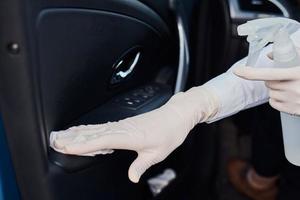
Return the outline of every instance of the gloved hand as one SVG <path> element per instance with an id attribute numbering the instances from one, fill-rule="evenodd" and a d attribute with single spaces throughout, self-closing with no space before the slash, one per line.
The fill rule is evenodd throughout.
<path id="1" fill-rule="evenodd" d="M 65 154 L 84 155 L 94 155 L 98 153 L 110 153 L 110 149 L 123 149 L 136 151 L 139 155 L 131 165 L 128 172 L 129 177 L 132 182 L 138 182 L 142 174 L 151 166 L 163 160 L 184 141 L 190 131 L 197 123 L 205 121 L 214 115 L 217 111 L 219 103 L 215 96 L 206 88 L 202 86 L 193 88 L 184 93 L 179 93 L 175 95 L 162 107 L 150 112 L 137 116 L 125 119 L 118 122 L 107 123 L 105 124 L 73 127 L 65 131 L 52 132 L 50 139 L 50 146 L 56 150 Z"/>
<path id="2" fill-rule="evenodd" d="M 284 68 L 259 68 L 245 67 L 235 68 L 234 73 L 242 78 L 250 80 L 254 80 L 265 81 L 265 85 L 269 90 L 269 98 L 270 96 L 269 102 L 272 107 L 282 112 L 288 113 L 294 115 L 300 115 L 300 67 Z"/>

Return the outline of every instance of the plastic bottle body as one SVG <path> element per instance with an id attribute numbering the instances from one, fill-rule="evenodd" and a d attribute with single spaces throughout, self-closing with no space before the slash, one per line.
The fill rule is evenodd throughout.
<path id="1" fill-rule="evenodd" d="M 281 116 L 282 128 L 284 145 L 285 155 L 288 161 L 293 164 L 297 166 L 300 166 L 300 118 L 299 116 L 295 116 L 285 113 L 281 112 Z"/>
<path id="2" fill-rule="evenodd" d="M 265 19 L 259 19 L 253 20 L 239 26 L 238 29 L 238 34 L 241 36 L 248 36 L 247 39 L 250 45 L 248 58 L 247 61 L 247 66 L 255 66 L 256 62 L 259 58 L 260 53 L 263 48 L 269 43 L 273 43 L 273 49 L 274 67 L 282 68 L 300 66 L 300 58 L 296 49 L 290 37 L 290 35 L 296 32 L 300 27 L 300 23 L 294 20 L 286 18 L 267 18 Z M 282 128 L 283 134 L 285 153 L 287 159 L 293 164 L 300 166 L 300 117 L 291 115 L 286 113 L 281 113 Z"/>
<path id="3" fill-rule="evenodd" d="M 285 154 L 286 157 L 289 162 L 297 166 L 300 166 L 300 118 L 299 116 L 295 116 L 287 113 L 281 112 L 281 119 L 283 138 Z M 300 64 L 300 58 L 295 47 L 293 45 L 292 48 L 294 48 L 289 50 L 295 54 L 293 56 L 291 52 L 291 57 L 289 57 L 293 59 L 283 59 L 284 58 L 288 58 L 288 56 L 276 55 L 276 46 L 282 50 L 283 48 L 279 46 L 283 45 L 279 43 L 277 45 L 275 41 L 273 48 L 273 53 L 274 57 L 275 67 L 281 68 L 285 68 L 299 66 Z M 288 43 L 292 41 L 288 38 Z"/>

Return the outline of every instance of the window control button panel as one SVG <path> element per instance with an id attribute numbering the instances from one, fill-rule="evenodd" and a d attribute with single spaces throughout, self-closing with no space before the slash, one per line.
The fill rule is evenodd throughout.
<path id="1" fill-rule="evenodd" d="M 126 107 L 132 109 L 137 109 L 141 106 L 152 100 L 160 91 L 161 90 L 160 86 L 156 85 L 146 85 L 146 86 L 136 89 L 130 92 L 120 96 L 115 99 L 114 98 L 114 103 L 115 103 L 123 107 Z"/>

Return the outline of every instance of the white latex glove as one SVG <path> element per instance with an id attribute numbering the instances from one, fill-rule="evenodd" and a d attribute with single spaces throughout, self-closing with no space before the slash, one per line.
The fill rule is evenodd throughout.
<path id="1" fill-rule="evenodd" d="M 179 93 L 175 95 L 162 107 L 150 112 L 137 116 L 129 118 L 116 122 L 98 125 L 93 125 L 74 127 L 65 131 L 51 132 L 50 146 L 56 150 L 65 154 L 84 155 L 94 155 L 104 150 L 104 153 L 109 153 L 109 149 L 123 149 L 136 151 L 139 155 L 131 165 L 128 172 L 129 177 L 132 182 L 138 182 L 142 174 L 151 166 L 163 160 L 184 141 L 190 131 L 197 123 L 205 121 L 214 115 L 217 111 L 219 103 L 215 96 L 204 87 L 195 87 L 184 93 Z"/>
<path id="2" fill-rule="evenodd" d="M 284 68 L 260 68 L 244 67 L 234 69 L 234 73 L 242 78 L 249 80 L 254 80 L 265 81 L 265 85 L 269 90 L 269 98 L 270 96 L 269 102 L 272 107 L 282 112 L 288 113 L 294 115 L 300 115 L 300 67 Z"/>

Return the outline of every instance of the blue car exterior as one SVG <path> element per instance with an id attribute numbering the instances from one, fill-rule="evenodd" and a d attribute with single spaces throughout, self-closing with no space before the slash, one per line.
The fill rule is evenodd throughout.
<path id="1" fill-rule="evenodd" d="M 16 182 L 15 175 L 8 148 L 3 125 L 1 118 L 0 119 L 0 200 L 18 200 L 21 198 L 20 197 Z"/>

